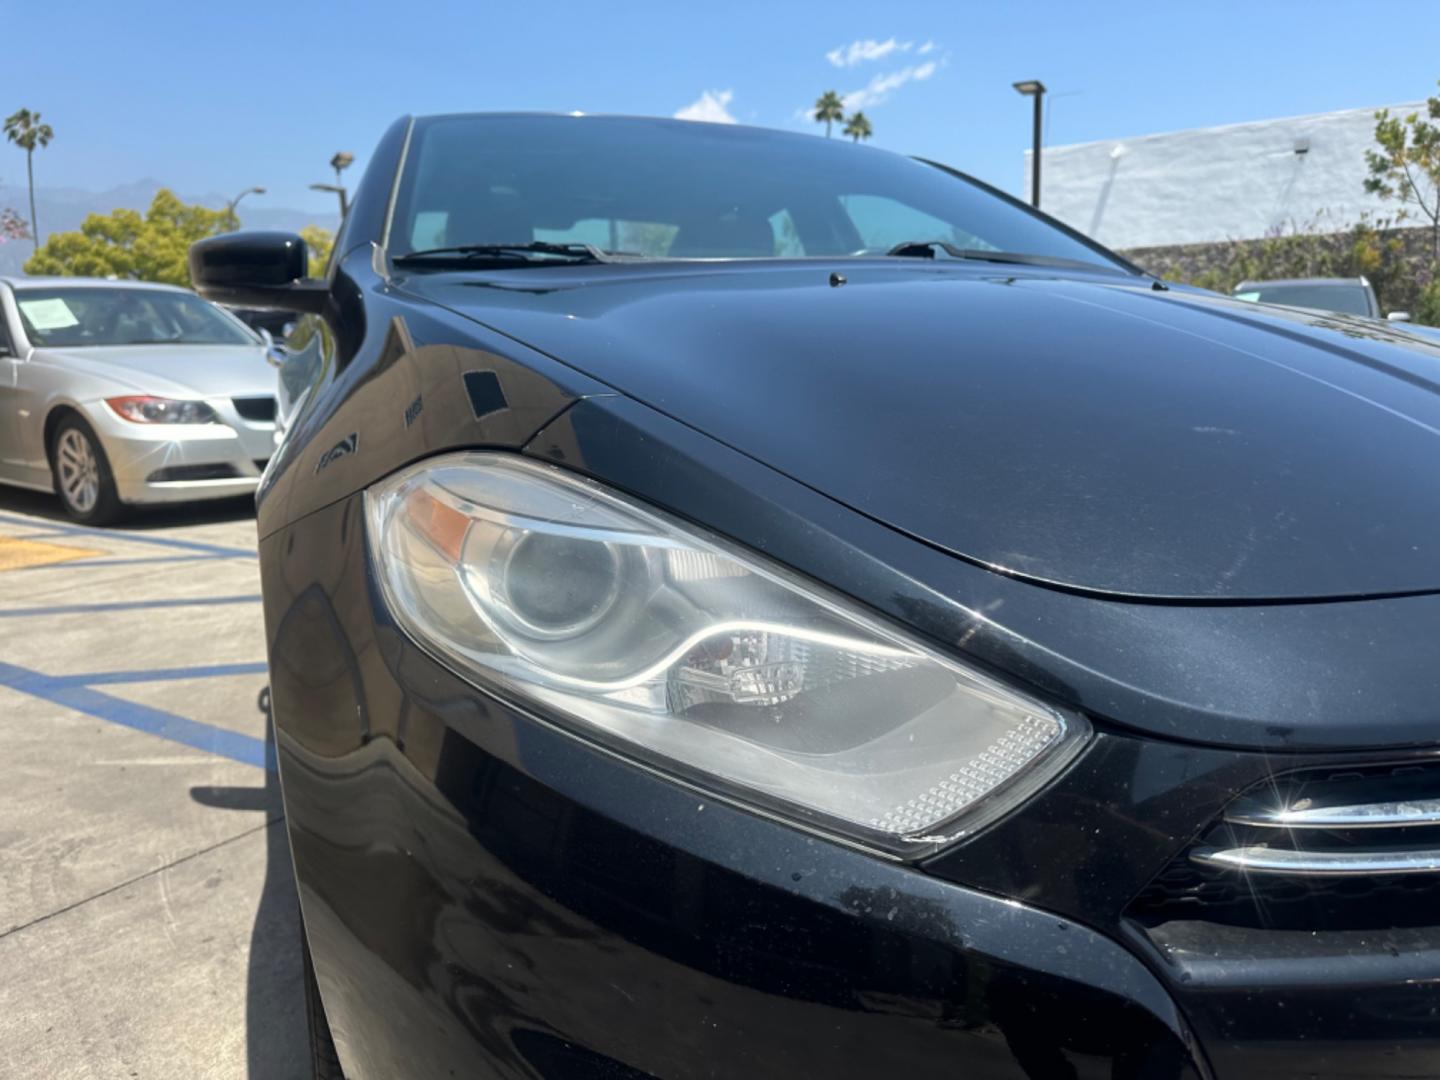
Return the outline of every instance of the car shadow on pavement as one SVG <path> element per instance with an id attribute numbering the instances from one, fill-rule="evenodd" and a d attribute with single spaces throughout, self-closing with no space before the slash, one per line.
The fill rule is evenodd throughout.
<path id="1" fill-rule="evenodd" d="M 269 713 L 269 687 L 262 691 L 257 705 L 266 715 L 266 760 L 271 763 L 264 773 L 263 787 L 192 786 L 191 798 L 205 806 L 265 815 L 266 867 L 249 947 L 246 1025 L 247 1076 L 252 1080 L 309 1077 L 309 1048 L 303 988 L 299 908 L 280 795 L 279 778 L 274 766 L 274 728 Z"/>
<path id="2" fill-rule="evenodd" d="M 236 497 L 197 502 L 134 507 L 129 515 L 108 528 L 118 531 L 144 531 L 181 526 L 191 526 L 251 519 L 255 518 L 255 500 L 250 494 Z M 70 523 L 57 496 L 37 491 L 0 485 L 0 512 L 9 512 L 66 523 Z"/>

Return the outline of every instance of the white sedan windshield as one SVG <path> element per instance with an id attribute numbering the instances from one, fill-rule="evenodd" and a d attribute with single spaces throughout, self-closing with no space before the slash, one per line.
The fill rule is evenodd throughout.
<path id="1" fill-rule="evenodd" d="M 17 288 L 16 301 L 27 339 L 37 347 L 67 347 L 169 344 L 241 345 L 254 343 L 254 338 L 240 324 L 205 301 L 187 292 L 118 287 Z"/>

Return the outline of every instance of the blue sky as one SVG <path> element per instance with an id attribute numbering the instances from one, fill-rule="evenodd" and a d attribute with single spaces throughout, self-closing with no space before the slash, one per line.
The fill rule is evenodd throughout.
<path id="1" fill-rule="evenodd" d="M 756 125 L 818 130 L 798 114 L 826 88 L 862 97 L 875 129 L 874 145 L 944 160 L 1014 192 L 1022 191 L 1022 153 L 1029 141 L 1029 104 L 1010 88 L 1015 79 L 1041 77 L 1052 91 L 1047 143 L 1059 144 L 1418 99 L 1436 90 L 1440 61 L 1434 3 L 1395 0 L 1378 7 L 1336 0 L 1110 4 L 952 0 L 948 3 L 790 2 L 427 3 L 420 0 L 214 4 L 0 0 L 0 25 L 24 30 L 6 43 L 0 116 L 22 106 L 40 110 L 58 136 L 37 159 L 37 184 L 100 190 L 152 176 L 188 195 L 231 194 L 253 183 L 267 186 L 266 206 L 332 210 L 334 198 L 307 191 L 308 183 L 332 179 L 326 162 L 340 148 L 357 154 L 354 179 L 383 128 L 402 112 L 533 109 L 670 115 L 691 106 Z M 0 144 L 0 179 L 23 183 L 23 156 Z"/>

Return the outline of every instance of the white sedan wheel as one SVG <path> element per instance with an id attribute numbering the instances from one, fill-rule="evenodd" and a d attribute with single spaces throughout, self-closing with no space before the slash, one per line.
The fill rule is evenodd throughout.
<path id="1" fill-rule="evenodd" d="M 62 496 L 75 512 L 88 515 L 94 508 L 100 495 L 100 474 L 98 458 L 95 448 L 85 433 L 75 427 L 68 427 L 61 435 L 56 444 L 57 477 Z"/>

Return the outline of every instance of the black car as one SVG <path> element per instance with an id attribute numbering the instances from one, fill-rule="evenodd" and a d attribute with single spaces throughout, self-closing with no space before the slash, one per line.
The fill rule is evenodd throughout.
<path id="1" fill-rule="evenodd" d="M 679 120 L 464 114 L 400 120 L 378 144 L 322 280 L 304 280 L 304 244 L 285 234 L 228 234 L 192 249 L 195 282 L 213 300 L 302 311 L 285 359 L 312 373 L 260 494 L 259 526 L 278 756 L 309 957 L 319 1073 L 363 1077 L 1402 1077 L 1440 1070 L 1440 351 L 1385 324 L 1267 307 L 1162 283 L 1051 220 L 948 168 L 825 138 Z"/>

